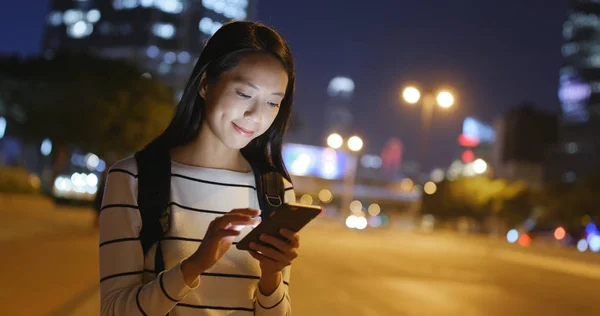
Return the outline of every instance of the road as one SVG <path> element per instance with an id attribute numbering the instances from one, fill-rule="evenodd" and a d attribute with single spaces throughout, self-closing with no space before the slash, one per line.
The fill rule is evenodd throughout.
<path id="1" fill-rule="evenodd" d="M 355 231 L 322 220 L 312 224 L 302 232 L 301 254 L 292 267 L 291 293 L 295 315 L 529 315 L 600 315 L 600 305 L 597 301 L 597 294 L 600 289 L 600 259 L 598 254 L 580 254 L 570 251 L 561 251 L 553 257 L 547 249 L 523 248 L 485 239 L 444 234 L 428 235 L 390 230 Z M 2 254 L 0 277 L 0 305 L 5 315 L 49 315 L 56 316 L 79 315 L 98 316 L 97 267 L 97 234 L 92 226 L 93 215 L 89 210 L 76 208 L 55 208 L 48 210 L 20 210 L 0 208 L 0 214 L 4 219 L 0 224 L 0 250 Z"/>

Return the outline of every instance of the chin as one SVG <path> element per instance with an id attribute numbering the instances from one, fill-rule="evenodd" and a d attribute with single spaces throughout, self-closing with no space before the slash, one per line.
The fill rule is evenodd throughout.
<path id="1" fill-rule="evenodd" d="M 239 150 L 245 147 L 249 144 L 252 139 L 246 139 L 242 140 L 238 139 L 230 139 L 229 141 L 225 142 L 225 145 L 229 148 Z"/>

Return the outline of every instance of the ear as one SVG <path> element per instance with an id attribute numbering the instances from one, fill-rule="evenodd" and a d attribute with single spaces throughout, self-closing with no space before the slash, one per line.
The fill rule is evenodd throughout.
<path id="1" fill-rule="evenodd" d="M 201 97 L 206 100 L 208 85 L 207 79 L 206 77 L 206 73 L 204 72 L 201 77 L 200 81 L 200 85 L 198 90 Z"/>

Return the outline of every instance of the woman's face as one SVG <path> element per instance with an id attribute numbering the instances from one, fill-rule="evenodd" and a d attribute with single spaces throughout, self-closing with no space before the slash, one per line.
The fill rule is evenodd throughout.
<path id="1" fill-rule="evenodd" d="M 279 111 L 279 107 L 284 96 L 288 81 L 287 73 L 282 65 L 275 57 L 265 54 L 253 54 L 242 58 L 236 67 L 223 73 L 216 82 L 211 84 L 201 83 L 200 94 L 206 102 L 205 123 L 221 142 L 226 146 L 232 149 L 240 149 L 246 146 L 250 141 L 266 132 L 274 121 Z"/>

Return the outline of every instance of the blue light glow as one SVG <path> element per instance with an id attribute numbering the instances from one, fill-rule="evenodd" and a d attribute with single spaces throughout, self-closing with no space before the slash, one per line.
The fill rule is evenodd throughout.
<path id="1" fill-rule="evenodd" d="M 517 230 L 515 229 L 511 229 L 507 234 L 506 238 L 509 243 L 514 243 L 518 240 L 519 236 L 519 234 Z"/>

